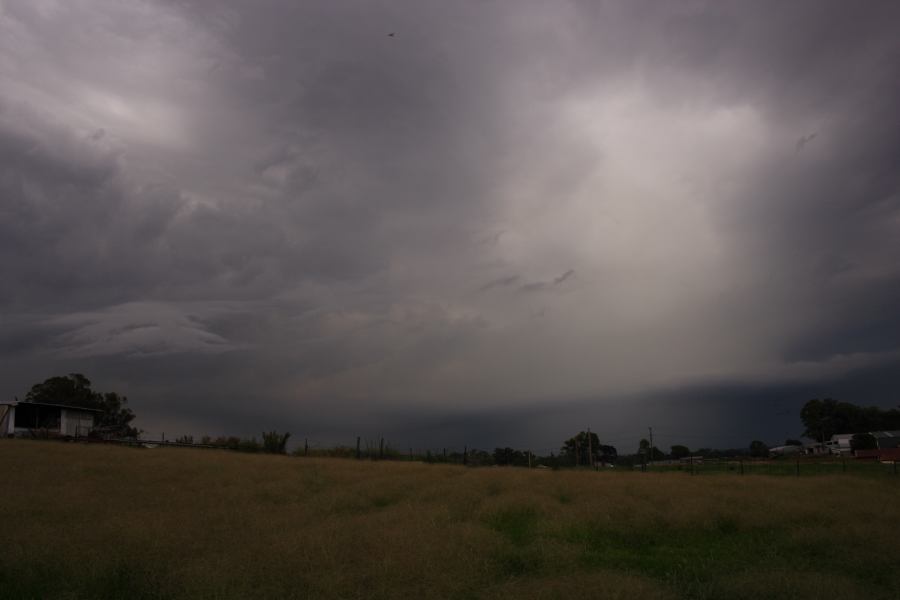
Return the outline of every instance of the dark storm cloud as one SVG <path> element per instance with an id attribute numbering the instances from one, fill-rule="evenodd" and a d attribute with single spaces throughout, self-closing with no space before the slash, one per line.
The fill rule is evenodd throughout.
<path id="1" fill-rule="evenodd" d="M 520 277 L 516 275 L 498 278 L 485 284 L 479 288 L 479 291 L 488 291 L 494 288 L 501 287 L 507 287 L 513 285 L 519 281 Z"/>
<path id="2" fill-rule="evenodd" d="M 706 429 L 754 407 L 786 384 L 812 390 L 821 382 L 847 381 L 847 395 L 900 352 L 900 184 L 898 127 L 900 43 L 893 29 L 900 13 L 894 2 L 742 2 L 386 3 L 0 1 L 0 244 L 3 394 L 20 396 L 35 379 L 78 369 L 92 374 L 99 387 L 127 390 L 147 428 L 214 427 L 252 432 L 265 421 L 303 423 L 329 438 L 367 425 L 414 438 L 398 414 L 448 437 L 471 426 L 485 437 L 507 435 L 487 422 L 526 406 L 548 406 L 564 431 L 586 397 L 599 398 L 625 422 L 638 418 L 644 397 L 677 404 L 682 390 L 720 384 L 721 407 L 704 409 Z M 874 375 L 866 399 L 888 402 L 890 385 Z"/>
<path id="3" fill-rule="evenodd" d="M 573 269 L 570 269 L 559 276 L 555 277 L 550 281 L 543 281 L 531 282 L 524 284 L 519 287 L 519 291 L 532 292 L 551 289 L 555 286 L 558 286 L 571 277 L 576 273 Z"/>

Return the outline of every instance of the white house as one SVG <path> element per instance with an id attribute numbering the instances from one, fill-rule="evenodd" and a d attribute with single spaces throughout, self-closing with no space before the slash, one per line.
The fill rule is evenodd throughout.
<path id="1" fill-rule="evenodd" d="M 10 403 L 0 403 L 0 435 L 13 437 L 39 434 L 44 435 L 70 437 L 85 437 L 94 429 L 96 416 L 102 411 L 94 409 L 79 408 L 53 404 L 29 402 L 14 402 Z"/>

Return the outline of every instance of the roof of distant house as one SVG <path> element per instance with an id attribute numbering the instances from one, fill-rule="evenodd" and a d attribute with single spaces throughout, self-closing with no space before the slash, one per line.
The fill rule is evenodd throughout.
<path id="1" fill-rule="evenodd" d="M 900 430 L 896 430 L 894 431 L 875 431 L 869 433 L 876 438 L 900 438 Z"/>
<path id="2" fill-rule="evenodd" d="M 103 412 L 103 410 L 99 409 L 76 406 L 60 404 L 22 401 L 17 402 L 0 402 L 0 405 L 15 406 L 23 405 L 30 406 L 39 406 L 69 409 L 92 412 Z"/>

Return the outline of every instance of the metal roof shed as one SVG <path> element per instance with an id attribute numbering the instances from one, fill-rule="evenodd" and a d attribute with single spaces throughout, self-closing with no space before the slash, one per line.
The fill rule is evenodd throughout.
<path id="1" fill-rule="evenodd" d="M 102 410 L 47 403 L 23 402 L 12 402 L 10 403 L 0 403 L 0 434 L 12 437 L 41 434 L 65 437 L 83 437 L 88 435 L 95 426 L 97 416 Z"/>

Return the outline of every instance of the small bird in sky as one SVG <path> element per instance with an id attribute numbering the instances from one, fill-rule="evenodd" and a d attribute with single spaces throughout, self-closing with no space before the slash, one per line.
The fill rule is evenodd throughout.
<path id="1" fill-rule="evenodd" d="M 803 150 L 803 148 L 817 136 L 817 132 L 816 132 L 809 135 L 801 136 L 796 144 L 796 154 Z"/>
<path id="2" fill-rule="evenodd" d="M 396 33 L 394 32 L 392 32 L 388 34 L 388 37 L 396 37 Z"/>

